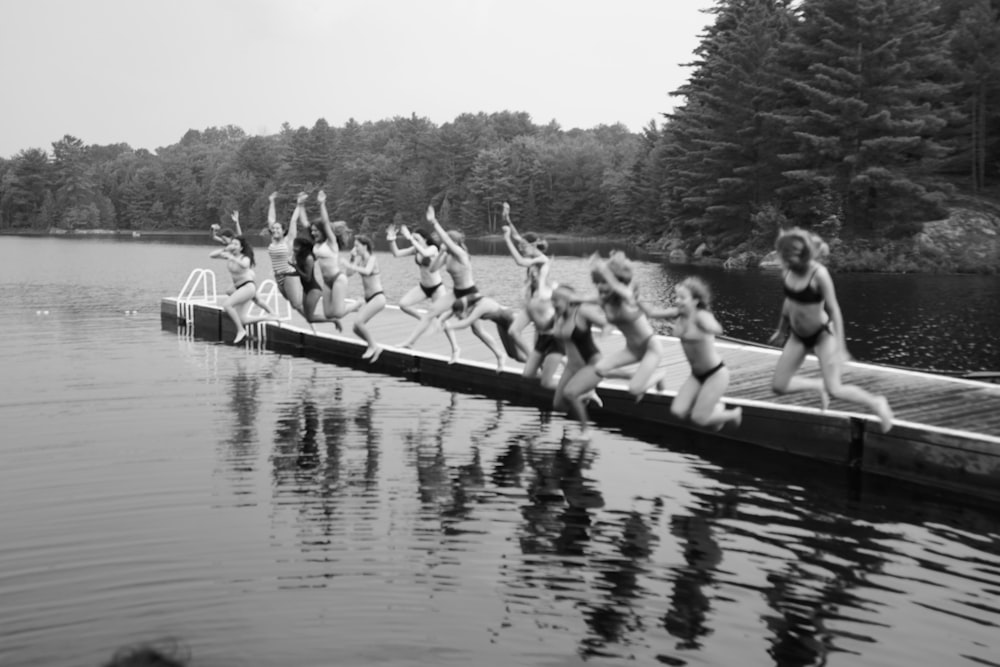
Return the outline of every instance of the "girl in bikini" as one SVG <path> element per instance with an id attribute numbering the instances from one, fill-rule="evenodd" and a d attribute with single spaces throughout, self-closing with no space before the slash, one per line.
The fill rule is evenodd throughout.
<path id="1" fill-rule="evenodd" d="M 464 235 L 457 230 L 445 231 L 436 218 L 433 206 L 429 206 L 426 215 L 447 251 L 445 255 L 444 268 L 453 280 L 453 297 L 452 312 L 443 314 L 444 321 L 453 315 L 463 317 L 481 297 L 473 279 L 470 256 L 464 244 Z M 503 348 L 484 330 L 479 322 L 474 322 L 470 325 L 475 336 L 485 343 L 497 358 L 497 373 L 503 370 L 506 358 Z M 459 350 L 456 343 L 452 350 L 452 363 L 458 359 Z"/>
<path id="2" fill-rule="evenodd" d="M 270 314 L 254 316 L 247 315 L 249 306 L 257 291 L 253 270 L 255 263 L 252 248 L 243 236 L 235 236 L 226 247 L 209 253 L 211 258 L 225 259 L 233 282 L 233 290 L 220 305 L 236 326 L 237 332 L 233 342 L 237 345 L 247 337 L 246 325 L 264 321 L 278 322 L 277 318 Z"/>
<path id="3" fill-rule="evenodd" d="M 321 222 L 309 222 L 303 201 L 299 208 L 299 219 L 300 225 L 309 229 L 313 242 L 313 256 L 322 291 L 323 314 L 327 320 L 340 320 L 347 312 L 346 297 L 348 285 L 348 276 L 341 269 L 339 255 L 340 248 L 346 246 L 350 231 L 344 221 L 331 222 L 327 211 L 325 192 L 321 190 L 317 195 L 317 200 L 320 204 Z M 317 303 L 313 295 L 307 294 L 304 298 L 304 308 L 309 315 L 307 319 L 314 313 Z"/>
<path id="4" fill-rule="evenodd" d="M 802 391 L 813 391 L 820 394 L 823 409 L 827 408 L 828 395 L 866 407 L 879 418 L 882 432 L 887 432 L 892 428 L 893 414 L 886 397 L 872 394 L 860 387 L 841 383 L 843 364 L 849 357 L 846 347 L 843 318 L 830 274 L 820 260 L 829 250 L 819 237 L 797 227 L 782 232 L 777 239 L 776 248 L 785 269 L 782 276 L 785 297 L 778 329 L 768 342 L 775 343 L 787 336 L 774 373 L 772 387 L 775 393 L 780 394 Z M 822 379 L 798 377 L 797 373 L 809 351 L 816 353 L 820 366 Z"/>
<path id="5" fill-rule="evenodd" d="M 274 192 L 269 195 L 267 229 L 270 234 L 270 242 L 268 246 L 268 252 L 271 262 L 275 282 L 279 292 L 297 312 L 303 313 L 303 286 L 295 269 L 291 264 L 292 249 L 297 235 L 297 221 L 300 209 L 297 204 L 294 210 L 286 232 L 277 220 L 275 202 L 278 192 Z"/>
<path id="6" fill-rule="evenodd" d="M 373 363 L 378 359 L 383 349 L 373 338 L 366 325 L 373 317 L 386 307 L 386 297 L 383 291 L 378 263 L 373 253 L 373 245 L 370 237 L 360 235 L 355 238 L 355 246 L 345 267 L 348 272 L 357 273 L 361 276 L 363 287 L 364 301 L 356 304 L 349 312 L 357 312 L 358 314 L 353 326 L 354 333 L 367 342 L 367 348 L 361 357 Z"/>
<path id="7" fill-rule="evenodd" d="M 720 401 L 729 385 L 730 374 L 715 346 L 715 336 L 722 334 L 722 327 L 710 310 L 710 291 L 705 283 L 696 277 L 688 277 L 675 287 L 676 306 L 657 311 L 642 305 L 648 317 L 674 320 L 673 333 L 680 339 L 683 350 L 691 368 L 691 374 L 680 388 L 671 406 L 671 412 L 677 419 L 688 420 L 699 426 L 720 431 L 726 424 L 740 425 L 742 417 L 742 408 L 727 409 Z"/>
<path id="8" fill-rule="evenodd" d="M 404 295 L 398 304 L 401 311 L 419 320 L 418 325 L 401 347 L 408 348 L 420 337 L 437 317 L 450 310 L 453 298 L 443 283 L 441 272 L 444 257 L 429 234 L 419 229 L 411 233 L 405 225 L 397 229 L 394 225 L 389 227 L 386 237 L 390 246 L 390 250 L 394 257 L 413 256 L 419 271 L 419 282 Z M 403 250 L 397 247 L 397 234 L 400 234 L 412 244 Z M 444 330 L 452 350 L 457 347 L 452 330 L 445 328 Z M 422 313 L 414 307 L 425 299 L 430 301 L 429 309 Z"/>
<path id="9" fill-rule="evenodd" d="M 548 301 L 551 296 L 551 286 L 547 283 L 551 264 L 545 253 L 547 242 L 530 231 L 523 236 L 518 233 L 510 218 L 510 205 L 504 201 L 502 216 L 505 224 L 502 228 L 506 245 L 516 264 L 526 269 L 526 275 L 523 306 L 516 314 L 508 333 L 525 355 L 530 354 L 530 348 L 522 338 L 522 332 L 531 319 L 528 305 L 537 299 Z M 535 369 L 530 369 L 533 376 Z"/>
<path id="10" fill-rule="evenodd" d="M 596 388 L 602 379 L 613 377 L 628 378 L 628 392 L 638 400 L 658 381 L 653 377 L 661 358 L 661 346 L 646 315 L 638 303 L 631 262 L 619 251 L 613 251 L 607 260 L 602 260 L 596 253 L 591 259 L 591 277 L 598 291 L 598 300 L 607 322 L 619 329 L 625 340 L 624 348 L 601 357 L 594 363 L 589 363 L 575 374 L 564 389 L 565 398 L 570 401 L 578 401 Z M 581 427 L 583 437 L 587 432 L 587 426 L 584 422 Z M 634 370 L 625 370 L 625 367 L 638 364 Z"/>

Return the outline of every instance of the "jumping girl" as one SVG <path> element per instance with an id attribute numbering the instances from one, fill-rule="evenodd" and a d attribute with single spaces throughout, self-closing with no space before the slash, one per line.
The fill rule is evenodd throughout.
<path id="1" fill-rule="evenodd" d="M 772 344 L 787 336 L 775 369 L 772 386 L 775 393 L 780 394 L 801 391 L 814 391 L 820 394 L 823 409 L 827 408 L 828 395 L 866 407 L 879 418 L 882 432 L 888 432 L 892 428 L 893 414 L 886 397 L 872 394 L 858 386 L 843 384 L 841 380 L 844 362 L 849 358 L 845 342 L 844 323 L 831 276 L 820 260 L 828 251 L 826 244 L 818 237 L 796 226 L 780 233 L 775 245 L 785 270 L 782 276 L 785 297 L 778 329 L 771 338 Z M 795 376 L 809 351 L 814 352 L 819 362 L 823 380 Z"/>
<path id="2" fill-rule="evenodd" d="M 299 209 L 299 222 L 301 226 L 309 228 L 313 243 L 313 256 L 318 274 L 321 281 L 323 312 L 327 320 L 340 320 L 347 312 L 345 301 L 348 284 L 348 277 L 341 269 L 339 257 L 340 248 L 346 246 L 350 231 L 347 227 L 346 222 L 340 221 L 331 224 L 326 207 L 326 193 L 321 190 L 316 197 L 320 205 L 321 223 L 309 222 L 303 201 Z M 305 300 L 304 304 L 307 313 L 313 313 L 317 303 Z"/>
<path id="3" fill-rule="evenodd" d="M 552 335 L 560 344 L 565 353 L 565 365 L 555 389 L 553 400 L 553 409 L 565 411 L 579 422 L 581 438 L 589 439 L 586 401 L 591 400 L 601 404 L 595 390 L 591 389 L 589 394 L 578 390 L 567 394 L 567 387 L 584 368 L 592 368 L 600 360 L 600 351 L 593 338 L 592 330 L 594 326 L 606 329 L 608 322 L 601 308 L 594 303 L 579 300 L 571 286 L 560 284 L 553 289 L 552 300 L 555 316 L 552 328 Z"/>
<path id="4" fill-rule="evenodd" d="M 671 413 L 680 420 L 689 420 L 698 426 L 719 430 L 729 423 L 739 426 L 742 416 L 741 408 L 728 409 L 719 402 L 729 385 L 730 374 L 715 346 L 715 337 L 724 331 L 710 310 L 711 293 L 706 284 L 696 277 L 688 277 L 675 287 L 676 306 L 658 310 L 642 305 L 648 317 L 674 320 L 673 333 L 678 337 L 691 368 L 691 374 L 682 385 L 671 405 Z"/>
<path id="5" fill-rule="evenodd" d="M 445 258 L 429 234 L 418 228 L 411 233 L 405 225 L 397 229 L 394 225 L 389 227 L 386 237 L 390 245 L 390 251 L 394 257 L 413 256 L 419 271 L 419 282 L 401 298 L 398 305 L 401 311 L 419 320 L 418 325 L 401 347 L 410 348 L 437 317 L 450 310 L 454 298 L 442 282 L 441 267 Z M 397 234 L 400 234 L 412 244 L 403 250 L 397 247 Z M 457 347 L 453 332 L 445 327 L 444 331 L 453 350 Z M 422 313 L 413 306 L 425 300 L 431 301 L 428 309 Z"/>
<path id="6" fill-rule="evenodd" d="M 444 268 L 453 280 L 453 297 L 452 312 L 443 314 L 445 320 L 453 315 L 463 316 L 481 297 L 473 279 L 470 256 L 464 242 L 464 235 L 458 230 L 445 231 L 436 218 L 433 206 L 429 206 L 426 215 L 447 251 L 444 262 Z M 470 325 L 475 336 L 485 343 L 497 358 L 497 373 L 503 370 L 506 358 L 503 348 L 482 328 L 480 322 L 474 322 Z M 452 362 L 457 361 L 459 350 L 456 344 L 453 348 Z"/>
<path id="7" fill-rule="evenodd" d="M 267 227 L 270 237 L 268 252 L 271 262 L 275 282 L 279 292 L 290 304 L 297 311 L 304 314 L 303 307 L 303 286 L 294 267 L 290 264 L 293 245 L 297 235 L 297 221 L 299 213 L 299 205 L 295 207 L 286 232 L 277 220 L 275 202 L 278 192 L 273 192 L 269 196 Z"/>
<path id="8" fill-rule="evenodd" d="M 358 314 L 353 326 L 354 333 L 367 342 L 367 348 L 361 357 L 375 363 L 384 349 L 375 342 L 367 328 L 367 322 L 386 307 L 386 297 L 383 291 L 378 263 L 373 253 L 373 244 L 369 237 L 359 234 L 355 239 L 355 244 L 345 268 L 348 272 L 357 272 L 362 278 L 364 301 L 356 304 L 349 312 L 357 312 Z"/>
<path id="9" fill-rule="evenodd" d="M 233 290 L 220 305 L 236 326 L 237 333 L 233 341 L 236 345 L 247 337 L 246 325 L 263 321 L 279 321 L 271 314 L 248 317 L 247 312 L 251 301 L 256 295 L 256 285 L 253 272 L 255 264 L 252 248 L 243 236 L 235 236 L 226 247 L 212 252 L 209 256 L 213 258 L 225 259 L 233 282 Z"/>
<path id="10" fill-rule="evenodd" d="M 661 346 L 647 317 L 638 303 L 632 265 L 620 251 L 613 251 L 605 262 L 596 253 L 591 259 L 591 277 L 598 291 L 598 300 L 607 322 L 619 329 L 625 339 L 625 348 L 603 356 L 595 363 L 589 363 L 570 380 L 564 390 L 567 401 L 576 401 L 595 389 L 602 379 L 610 377 L 628 378 L 628 391 L 638 400 L 658 381 L 653 376 L 661 359 Z M 625 371 L 623 367 L 638 364 L 634 371 Z"/>

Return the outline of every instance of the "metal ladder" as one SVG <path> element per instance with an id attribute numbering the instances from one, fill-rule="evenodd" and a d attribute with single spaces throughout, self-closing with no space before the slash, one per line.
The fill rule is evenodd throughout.
<path id="1" fill-rule="evenodd" d="M 188 329 L 193 329 L 194 319 L 194 303 L 215 303 L 217 298 L 215 273 L 211 269 L 195 268 L 189 275 L 178 295 L 176 301 L 176 316 Z M 200 298 L 197 296 L 200 289 Z"/>

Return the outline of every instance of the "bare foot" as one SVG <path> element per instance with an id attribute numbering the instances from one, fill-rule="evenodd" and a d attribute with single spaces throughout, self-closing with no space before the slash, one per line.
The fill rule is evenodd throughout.
<path id="1" fill-rule="evenodd" d="M 457 362 L 459 358 L 460 353 L 460 349 L 456 346 L 452 351 L 452 353 L 448 363 L 453 364 Z"/>
<path id="2" fill-rule="evenodd" d="M 828 410 L 830 402 L 830 394 L 823 387 L 820 391 L 821 409 L 824 412 Z"/>
<path id="3" fill-rule="evenodd" d="M 876 399 L 874 410 L 878 416 L 881 422 L 881 429 L 882 433 L 888 433 L 892 427 L 894 415 L 890 406 L 887 400 L 884 396 L 881 396 Z"/>
<path id="4" fill-rule="evenodd" d="M 504 355 L 497 358 L 497 366 L 496 371 L 499 375 L 505 368 L 506 360 L 507 362 L 507 357 Z"/>
<path id="5" fill-rule="evenodd" d="M 331 320 L 330 320 L 333 324 L 337 332 L 339 333 L 343 331 L 343 328 L 339 320 L 340 319 L 333 319 Z"/>
<path id="6" fill-rule="evenodd" d="M 412 349 L 412 343 L 406 342 L 404 342 L 399 344 L 395 347 L 397 347 L 405 349 Z"/>
<path id="7" fill-rule="evenodd" d="M 248 334 L 245 329 L 238 332 L 232 344 L 238 344 L 246 339 Z"/>
<path id="8" fill-rule="evenodd" d="M 603 400 L 599 396 L 596 390 L 592 390 L 583 396 L 583 400 L 592 403 L 598 407 L 603 407 Z"/>
<path id="9" fill-rule="evenodd" d="M 730 420 L 730 424 L 735 428 L 740 428 L 742 421 L 742 407 L 736 407 L 732 409 L 733 415 Z"/>
<path id="10" fill-rule="evenodd" d="M 369 363 L 375 363 L 379 358 L 384 348 L 380 346 L 377 346 L 370 356 Z"/>
<path id="11" fill-rule="evenodd" d="M 361 358 L 364 359 L 369 359 L 375 352 L 375 348 L 367 348 L 364 353 L 363 353 Z"/>

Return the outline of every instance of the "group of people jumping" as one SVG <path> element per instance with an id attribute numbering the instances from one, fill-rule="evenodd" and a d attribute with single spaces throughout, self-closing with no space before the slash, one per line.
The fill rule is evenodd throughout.
<path id="1" fill-rule="evenodd" d="M 712 430 L 741 425 L 742 408 L 726 406 L 722 400 L 731 376 L 714 342 L 723 329 L 711 310 L 711 292 L 704 281 L 692 275 L 675 285 L 673 305 L 664 308 L 641 299 L 632 263 L 621 251 L 589 258 L 590 279 L 597 294 L 579 294 L 572 286 L 551 281 L 547 241 L 536 233 L 518 233 L 505 202 L 502 215 L 504 240 L 513 259 L 526 273 L 521 305 L 517 309 L 502 305 L 477 289 L 463 232 L 443 229 L 431 205 L 425 214 L 430 230 L 391 225 L 386 235 L 393 257 L 413 257 L 420 278 L 399 300 L 399 309 L 419 321 L 410 335 L 396 347 L 410 348 L 432 327 L 439 328 L 448 339 L 453 364 L 461 354 L 454 330 L 469 328 L 494 354 L 500 373 L 510 357 L 524 364 L 522 374 L 553 391 L 553 408 L 567 412 L 578 424 L 580 439 L 589 439 L 588 403 L 601 401 L 596 391 L 604 378 L 625 379 L 629 393 L 638 401 L 651 389 L 664 390 L 666 371 L 661 369 L 661 339 L 655 335 L 652 320 L 669 320 L 692 371 L 671 403 L 673 416 Z M 329 322 L 342 331 L 340 320 L 354 312 L 353 331 L 367 343 L 362 357 L 375 362 L 384 348 L 372 336 L 367 323 L 387 306 L 371 237 L 353 234 L 345 221 L 330 222 L 323 190 L 316 195 L 320 219 L 310 221 L 306 211 L 307 193 L 300 193 L 287 228 L 276 219 L 275 193 L 270 195 L 268 212 L 269 254 L 278 292 L 311 324 Z M 829 248 L 818 236 L 797 227 L 782 231 L 775 244 L 781 262 L 784 299 L 779 324 L 769 343 L 782 346 L 771 385 L 777 394 L 803 391 L 816 392 L 825 411 L 831 396 L 866 407 L 878 417 L 883 433 L 891 428 L 894 416 L 886 398 L 841 381 L 844 364 L 848 359 L 843 318 L 830 274 L 822 262 Z M 237 212 L 232 214 L 235 232 L 213 225 L 213 237 L 225 247 L 210 254 L 226 261 L 234 286 L 221 305 L 236 326 L 235 344 L 247 337 L 249 323 L 279 320 L 257 297 L 253 250 L 241 231 Z M 604 353 L 595 342 L 594 328 L 604 333 L 617 328 L 625 342 L 622 348 Z M 797 374 L 809 352 L 818 357 L 821 379 Z M 349 275 L 360 275 L 363 299 L 347 299 Z M 486 330 L 484 322 L 495 323 L 499 341 Z M 249 316 L 250 303 L 257 303 L 264 314 Z M 534 342 L 525 339 L 529 323 L 535 327 Z M 444 285 L 443 273 L 451 279 L 451 290 Z M 398 246 L 400 236 L 408 245 Z"/>

